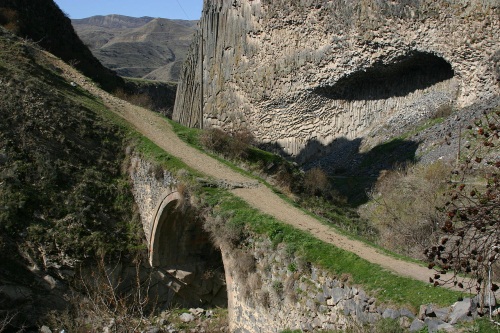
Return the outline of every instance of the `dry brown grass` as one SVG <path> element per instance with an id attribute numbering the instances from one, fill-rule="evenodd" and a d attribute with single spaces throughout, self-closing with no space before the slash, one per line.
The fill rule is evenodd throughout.
<path id="1" fill-rule="evenodd" d="M 449 166 L 441 162 L 437 162 L 429 165 L 418 165 L 387 172 L 377 185 L 371 196 L 372 201 L 361 211 L 362 215 L 373 222 L 379 231 L 379 241 L 380 245 L 396 252 L 416 258 L 423 258 L 423 250 L 437 240 L 437 234 L 442 218 L 441 213 L 436 209 L 444 204 L 445 199 L 442 195 L 447 187 L 447 180 L 451 171 Z"/>
<path id="2" fill-rule="evenodd" d="M 136 260 L 136 274 L 135 281 L 129 286 L 117 276 L 117 270 L 120 265 L 111 266 L 105 263 L 104 259 L 100 259 L 93 270 L 89 272 L 81 272 L 75 287 L 78 292 L 73 291 L 68 300 L 69 308 L 63 312 L 55 311 L 48 314 L 44 321 L 48 326 L 58 331 L 63 329 L 69 332 L 91 332 L 103 331 L 126 332 L 137 332 L 151 324 L 156 308 L 155 298 L 150 291 L 151 285 L 151 278 L 141 279 L 141 260 Z"/>
<path id="3" fill-rule="evenodd" d="M 144 93 L 139 93 L 131 94 L 126 92 L 121 88 L 119 88 L 115 90 L 114 95 L 119 98 L 137 106 L 139 106 L 148 109 L 152 109 L 153 107 L 153 102 L 151 98 L 148 94 Z"/>
<path id="4" fill-rule="evenodd" d="M 245 250 L 241 249 L 235 249 L 232 254 L 235 258 L 234 263 L 234 267 L 235 271 L 241 279 L 247 279 L 251 273 L 254 273 L 256 269 L 256 265 L 255 258 L 252 254 Z"/>

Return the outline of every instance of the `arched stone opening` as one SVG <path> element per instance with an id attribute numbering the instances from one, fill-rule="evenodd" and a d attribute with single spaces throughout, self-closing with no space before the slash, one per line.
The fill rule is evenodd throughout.
<path id="1" fill-rule="evenodd" d="M 373 100 L 380 100 L 405 96 L 415 91 L 428 88 L 440 82 L 454 78 L 454 71 L 450 63 L 438 56 L 430 53 L 415 51 L 403 57 L 395 60 L 388 64 L 378 63 L 364 70 L 357 71 L 341 78 L 333 86 L 322 86 L 314 89 L 313 93 L 331 99 L 352 101 Z"/>
<path id="2" fill-rule="evenodd" d="M 150 263 L 159 273 L 162 277 L 163 283 L 167 285 L 171 291 L 170 302 L 179 305 L 189 307 L 227 307 L 227 295 L 222 257 L 219 249 L 215 248 L 208 233 L 203 228 L 203 219 L 196 210 L 189 207 L 180 207 L 182 199 L 177 192 L 171 192 L 160 204 L 153 225 L 150 241 Z"/>

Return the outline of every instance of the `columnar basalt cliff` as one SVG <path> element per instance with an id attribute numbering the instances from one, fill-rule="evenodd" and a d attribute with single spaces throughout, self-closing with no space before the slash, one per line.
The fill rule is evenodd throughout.
<path id="1" fill-rule="evenodd" d="M 481 99 L 500 95 L 498 68 L 500 49 L 500 5 L 494 0 L 433 1 L 429 0 L 395 1 L 334 1 L 310 0 L 294 1 L 242 0 L 226 1 L 205 1 L 199 30 L 182 71 L 174 113 L 175 120 L 192 127 L 220 127 L 230 130 L 241 127 L 250 128 L 261 142 L 276 147 L 285 154 L 305 161 L 322 152 L 338 138 L 364 138 L 380 131 L 393 134 L 404 131 L 419 121 L 434 116 L 439 109 L 467 106 Z"/>

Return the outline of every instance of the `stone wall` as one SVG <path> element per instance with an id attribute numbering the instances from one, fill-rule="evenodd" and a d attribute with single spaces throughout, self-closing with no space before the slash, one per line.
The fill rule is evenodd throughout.
<path id="1" fill-rule="evenodd" d="M 353 285 L 347 275 L 335 275 L 296 256 L 284 243 L 275 244 L 265 235 L 248 234 L 236 245 L 227 243 L 222 235 L 209 235 L 204 230 L 199 212 L 187 203 L 182 210 L 168 210 L 168 204 L 158 213 L 158 203 L 179 184 L 173 174 L 135 154 L 131 159 L 130 173 L 133 183 L 133 192 L 140 211 L 146 235 L 160 233 L 159 261 L 150 275 L 159 305 L 167 307 L 174 303 L 185 306 L 208 307 L 215 306 L 224 307 L 228 305 L 230 332 L 280 332 L 286 329 L 299 329 L 305 331 L 332 330 L 344 330 L 352 326 L 375 325 L 377 321 L 386 318 L 397 320 L 401 326 L 417 331 L 426 326 L 432 331 L 448 328 L 455 324 L 473 320 L 478 312 L 477 300 L 466 299 L 449 307 L 441 308 L 431 305 L 424 305 L 419 309 L 388 307 L 381 304 L 359 286 Z M 136 268 L 116 266 L 114 273 L 115 280 L 133 281 Z M 150 222 L 155 214 L 160 215 L 164 225 L 156 225 L 157 230 L 151 230 Z M 223 232 L 214 228 L 213 233 Z M 224 188 L 228 184 L 216 184 Z M 496 307 L 495 296 L 492 305 Z"/>
<path id="2" fill-rule="evenodd" d="M 200 27 L 181 75 L 173 118 L 187 126 L 198 127 L 221 127 L 229 130 L 247 126 L 261 142 L 274 147 L 282 154 L 299 158 L 301 162 L 309 160 L 340 138 L 364 138 L 384 130 L 394 135 L 419 121 L 433 116 L 439 108 L 470 105 L 479 99 L 500 94 L 497 74 L 500 33 L 499 4 L 493 0 L 432 1 L 428 0 L 397 1 L 338 1 L 314 0 L 288 1 L 241 0 L 227 1 L 205 1 Z M 204 85 L 200 85 L 202 73 Z"/>
<path id="3" fill-rule="evenodd" d="M 285 244 L 274 245 L 267 237 L 252 235 L 237 249 L 223 244 L 223 258 L 228 289 L 228 301 L 231 332 L 280 332 L 287 329 L 314 332 L 324 330 L 337 330 L 341 331 L 351 328 L 376 325 L 377 321 L 388 318 L 398 321 L 401 326 L 415 332 L 427 326 L 430 332 L 436 332 L 440 329 L 452 330 L 454 325 L 473 320 L 478 316 L 477 299 L 465 299 L 450 306 L 441 308 L 434 305 L 423 305 L 418 309 L 411 309 L 385 306 L 365 292 L 362 287 L 353 285 L 346 275 L 337 276 L 309 263 L 303 261 L 288 250 Z M 497 306 L 494 298 L 492 306 Z"/>
<path id="4" fill-rule="evenodd" d="M 133 185 L 132 191 L 134 196 L 135 202 L 138 206 L 142 224 L 148 244 L 151 238 L 153 224 L 158 204 L 165 196 L 174 191 L 178 181 L 171 173 L 160 166 L 144 159 L 137 155 L 132 155 L 130 159 L 129 174 L 131 178 Z"/>

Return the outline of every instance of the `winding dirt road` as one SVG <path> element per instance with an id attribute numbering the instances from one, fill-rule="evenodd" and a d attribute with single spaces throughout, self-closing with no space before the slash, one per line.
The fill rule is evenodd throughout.
<path id="1" fill-rule="evenodd" d="M 255 180 L 240 174 L 214 159 L 193 148 L 179 139 L 168 122 L 167 122 L 158 114 L 143 108 L 135 106 L 115 97 L 100 89 L 87 78 L 62 61 L 49 54 L 48 55 L 55 63 L 55 65 L 63 70 L 63 76 L 69 81 L 74 82 L 94 95 L 102 99 L 107 107 L 130 123 L 141 133 L 167 152 L 179 158 L 190 167 L 216 179 L 223 180 L 229 183 L 242 183 L 255 184 Z M 260 211 L 270 215 L 283 222 L 310 233 L 321 240 L 353 253 L 366 260 L 379 265 L 399 275 L 427 282 L 432 272 L 427 268 L 389 256 L 368 245 L 356 240 L 350 239 L 338 233 L 331 227 L 325 225 L 283 200 L 264 185 L 260 185 L 246 188 L 239 188 L 231 191 L 236 195 Z"/>

